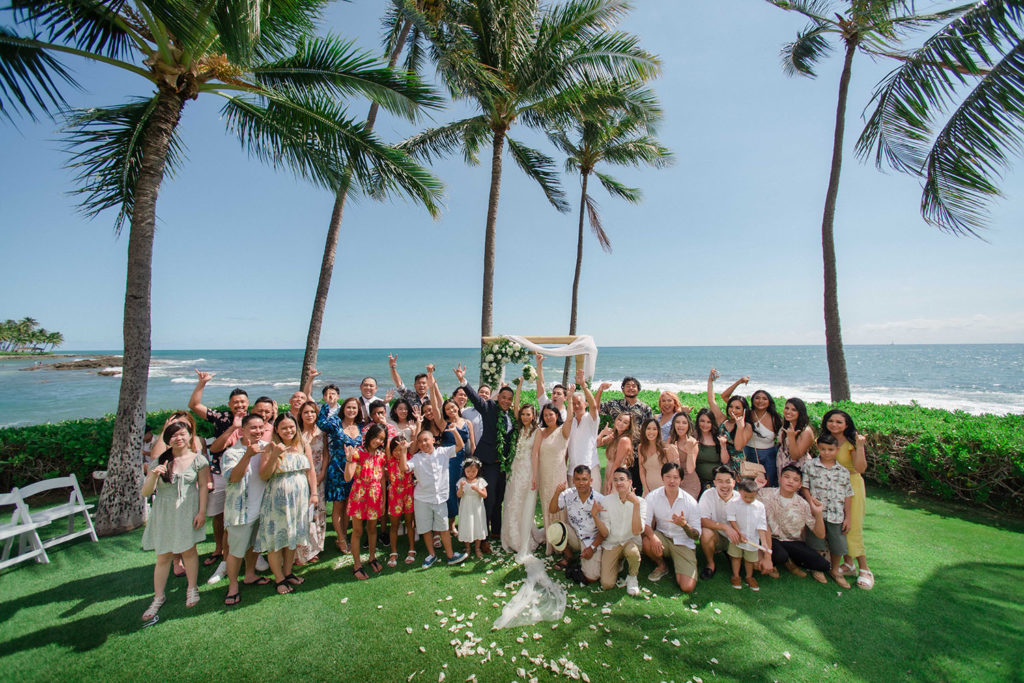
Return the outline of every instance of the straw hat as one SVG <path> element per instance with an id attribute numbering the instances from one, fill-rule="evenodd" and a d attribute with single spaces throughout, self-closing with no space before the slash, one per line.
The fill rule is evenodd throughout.
<path id="1" fill-rule="evenodd" d="M 563 551 L 567 544 L 568 538 L 568 530 L 564 523 L 559 521 L 551 524 L 546 530 L 547 541 L 553 546 L 555 550 L 559 552 Z"/>

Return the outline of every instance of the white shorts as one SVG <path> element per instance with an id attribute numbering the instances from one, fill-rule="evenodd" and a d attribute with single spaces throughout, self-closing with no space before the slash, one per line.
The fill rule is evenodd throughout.
<path id="1" fill-rule="evenodd" d="M 247 524 L 230 526 L 225 526 L 228 542 L 227 552 L 233 557 L 240 559 L 244 558 L 247 550 L 253 545 L 259 525 L 259 519 Z"/>
<path id="2" fill-rule="evenodd" d="M 417 500 L 414 500 L 414 509 L 416 528 L 417 534 L 421 536 L 428 531 L 440 532 L 449 530 L 449 520 L 447 512 L 447 502 L 437 503 L 430 503 Z"/>
<path id="3" fill-rule="evenodd" d="M 223 514 L 225 505 L 226 491 L 225 487 L 226 481 L 222 474 L 211 473 L 211 477 L 214 488 L 209 492 L 206 515 L 210 517 Z"/>

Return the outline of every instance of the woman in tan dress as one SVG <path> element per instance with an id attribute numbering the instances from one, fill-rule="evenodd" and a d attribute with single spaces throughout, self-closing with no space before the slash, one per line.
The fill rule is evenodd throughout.
<path id="1" fill-rule="evenodd" d="M 568 437 L 571 431 L 572 421 L 563 422 L 559 411 L 549 403 L 544 406 L 541 412 L 541 426 L 537 431 L 534 441 L 532 460 L 534 476 L 533 488 L 537 490 L 543 513 L 543 520 L 545 532 L 550 524 L 557 521 L 566 521 L 565 512 L 550 513 L 548 503 L 555 494 L 559 483 L 564 483 L 566 479 Z M 551 554 L 555 551 L 548 543 L 546 553 Z"/>

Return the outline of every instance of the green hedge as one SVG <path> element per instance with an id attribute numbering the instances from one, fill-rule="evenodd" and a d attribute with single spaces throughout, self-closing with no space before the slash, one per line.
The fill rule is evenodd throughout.
<path id="1" fill-rule="evenodd" d="M 852 415 L 859 430 L 868 437 L 866 479 L 885 486 L 1024 516 L 1024 415 L 992 416 L 925 408 L 915 405 L 883 405 L 851 402 L 836 405 Z M 0 492 L 44 478 L 73 472 L 84 481 L 92 470 L 105 468 L 113 429 L 113 416 L 96 419 L 71 420 L 55 424 L 0 429 Z M 807 404 L 814 428 L 818 430 L 821 416 L 832 406 L 821 401 Z M 699 408 L 705 406 L 704 394 L 680 393 L 682 403 Z M 157 430 L 172 411 L 149 413 L 146 421 Z M 656 408 L 658 392 L 643 391 L 639 398 Z M 199 421 L 200 436 L 213 435 L 209 424 Z M 524 391 L 524 399 L 534 403 L 534 392 Z M 607 392 L 605 398 L 620 398 L 622 393 Z M 779 398 L 777 402 L 781 411 L 785 399 Z"/>

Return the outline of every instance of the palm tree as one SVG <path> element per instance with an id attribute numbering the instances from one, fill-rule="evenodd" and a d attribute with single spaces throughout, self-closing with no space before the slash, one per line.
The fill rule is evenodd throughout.
<path id="1" fill-rule="evenodd" d="M 630 5 L 619 0 L 572 0 L 555 5 L 542 5 L 536 0 L 453 0 L 445 3 L 437 22 L 414 16 L 415 24 L 430 41 L 432 57 L 453 98 L 469 101 L 479 109 L 479 114 L 426 131 L 407 140 L 402 147 L 428 160 L 460 150 L 467 162 L 477 164 L 480 147 L 491 143 L 491 175 L 485 230 L 481 317 L 481 336 L 492 334 L 496 228 L 505 145 L 516 164 L 540 185 L 549 202 L 563 212 L 570 208 L 559 185 L 553 158 L 510 137 L 509 130 L 518 122 L 542 131 L 564 125 L 580 112 L 592 80 L 603 76 L 642 81 L 658 73 L 658 59 L 640 48 L 636 37 L 611 29 L 628 11 Z"/>
<path id="2" fill-rule="evenodd" d="M 857 154 L 866 159 L 874 151 L 877 166 L 884 162 L 897 170 L 925 177 L 920 211 L 927 222 L 950 233 L 975 235 L 986 224 L 988 200 L 1001 194 L 996 182 L 1000 170 L 1008 166 L 1010 154 L 1024 150 L 1024 3 L 1020 0 L 990 0 L 959 8 L 953 18 L 903 59 L 904 63 L 880 83 L 874 95 L 875 109 L 857 143 Z M 936 121 L 952 108 L 944 120 Z"/>
<path id="3" fill-rule="evenodd" d="M 914 15 L 912 0 L 848 0 L 844 2 L 833 2 L 829 0 L 768 0 L 771 4 L 786 10 L 797 12 L 810 20 L 809 26 L 798 33 L 796 40 L 782 48 L 783 69 L 787 74 L 815 77 L 814 65 L 833 49 L 826 36 L 838 36 L 844 47 L 844 59 L 839 85 L 830 171 L 824 206 L 821 231 L 824 277 L 824 308 L 826 351 L 829 373 L 831 401 L 850 400 L 850 387 L 843 347 L 838 302 L 836 261 L 833 228 L 840 179 L 847 99 L 853 59 L 858 50 L 873 56 L 899 57 L 895 50 L 904 33 L 951 15 L 949 11 L 927 15 Z"/>
<path id="4" fill-rule="evenodd" d="M 328 228 L 317 288 L 315 292 L 300 379 L 300 386 L 306 386 L 311 372 L 317 365 L 319 342 L 340 234 L 341 223 L 350 186 L 349 182 L 343 180 L 335 192 L 335 200 Z M 414 28 L 412 20 L 401 11 L 402 0 L 396 0 L 385 16 L 384 24 L 389 28 L 385 42 L 385 49 L 388 55 L 388 67 L 394 69 L 398 59 L 412 33 L 410 56 L 405 65 L 406 73 L 417 74 L 419 69 L 422 38 L 419 30 Z M 378 102 L 372 101 L 363 129 L 369 132 L 373 130 L 379 109 Z M 430 0 L 418 0 L 416 7 L 417 11 L 427 10 L 432 16 L 436 16 L 438 5 Z M 432 217 L 438 216 L 438 208 L 431 202 L 427 202 L 427 207 Z"/>
<path id="5" fill-rule="evenodd" d="M 224 98 L 223 118 L 250 154 L 277 167 L 287 166 L 324 187 L 338 187 L 342 178 L 367 185 L 397 185 L 424 201 L 431 201 L 439 190 L 435 180 L 402 152 L 385 146 L 345 115 L 341 98 L 352 93 L 366 96 L 403 115 L 412 116 L 429 91 L 417 81 L 377 66 L 372 59 L 336 37 L 309 39 L 322 8 L 322 0 L 297 0 L 281 3 L 257 0 L 242 7 L 223 0 L 208 3 L 172 2 L 165 0 L 15 0 L 8 6 L 24 36 L 12 28 L 0 27 L 0 110 L 9 115 L 12 107 L 32 115 L 66 105 L 60 86 L 78 85 L 59 59 L 66 54 L 115 67 L 146 79 L 153 86 L 153 95 L 111 107 L 81 111 L 69 118 L 70 142 L 86 213 L 92 216 L 108 208 L 118 208 L 115 229 L 130 224 L 123 330 L 124 338 L 123 372 L 106 482 L 98 505 L 97 530 L 108 535 L 130 530 L 142 524 L 141 477 L 136 460 L 142 442 L 151 340 L 151 268 L 157 193 L 162 179 L 180 165 L 182 153 L 176 130 L 186 102 L 201 95 L 216 94 Z"/>
<path id="6" fill-rule="evenodd" d="M 589 218 L 589 224 L 598 242 L 606 252 L 611 253 L 610 240 L 604 230 L 596 202 L 587 190 L 590 175 L 595 175 L 609 195 L 634 203 L 641 201 L 643 195 L 639 189 L 626 186 L 611 176 L 596 170 L 599 163 L 639 167 L 645 165 L 661 168 L 672 163 L 672 153 L 653 137 L 654 126 L 661 117 L 662 113 L 653 92 L 637 84 L 622 85 L 612 82 L 611 87 L 629 104 L 628 108 L 603 108 L 590 115 L 581 116 L 572 126 L 572 138 L 566 130 L 551 131 L 548 136 L 555 146 L 566 155 L 565 170 L 571 173 L 579 173 L 581 185 L 574 278 L 572 290 L 569 335 L 575 335 L 577 328 L 578 294 L 582 267 L 585 216 Z M 571 359 L 566 358 L 562 382 L 567 385 Z"/>

